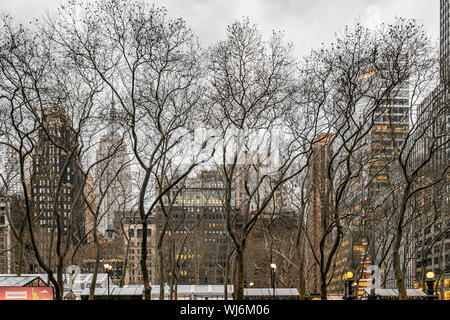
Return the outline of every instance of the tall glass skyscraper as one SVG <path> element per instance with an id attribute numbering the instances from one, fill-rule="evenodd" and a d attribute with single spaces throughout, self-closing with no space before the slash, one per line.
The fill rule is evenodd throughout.
<path id="1" fill-rule="evenodd" d="M 448 87 L 448 83 L 450 80 L 450 72 L 449 68 L 450 64 L 450 31 L 449 24 L 450 0 L 441 0 L 440 5 L 440 46 L 441 68 L 441 81 L 446 82 Z"/>

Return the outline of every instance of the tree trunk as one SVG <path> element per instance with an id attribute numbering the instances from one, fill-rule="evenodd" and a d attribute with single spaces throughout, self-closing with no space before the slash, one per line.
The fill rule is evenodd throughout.
<path id="1" fill-rule="evenodd" d="M 234 287 L 234 300 L 243 300 L 244 298 L 244 282 L 245 272 L 244 257 L 244 253 L 242 249 L 243 248 L 239 248 L 236 253 L 236 260 L 237 278 Z"/>
<path id="2" fill-rule="evenodd" d="M 172 235 L 171 242 L 171 251 L 170 253 L 172 265 L 171 268 L 171 272 L 172 274 L 170 284 L 170 300 L 173 300 L 174 298 L 174 291 L 175 279 L 177 271 L 177 260 L 175 256 L 176 249 L 175 248 L 175 239 Z M 174 233 L 172 232 L 171 232 L 172 234 Z"/>
<path id="3" fill-rule="evenodd" d="M 175 281 L 174 297 L 174 300 L 177 300 L 178 289 L 178 285 L 179 281 L 178 276 L 176 276 Z"/>
<path id="4" fill-rule="evenodd" d="M 125 282 L 128 265 L 128 259 L 130 243 L 130 239 L 129 241 L 128 239 L 125 252 L 125 255 L 123 267 L 123 272 L 119 283 L 119 287 L 123 287 Z"/>
<path id="5" fill-rule="evenodd" d="M 16 275 L 19 276 L 22 274 L 23 270 L 23 262 L 24 256 L 23 258 L 24 252 L 24 245 L 23 241 L 18 241 L 18 260 L 17 264 Z"/>
<path id="6" fill-rule="evenodd" d="M 64 258 L 65 257 L 62 256 L 58 257 L 57 268 L 57 281 L 59 285 L 59 289 L 56 293 L 56 298 L 57 300 L 61 300 L 63 299 L 64 285 L 63 275 L 64 271 Z"/>
<path id="7" fill-rule="evenodd" d="M 159 274 L 160 274 L 159 278 L 160 289 L 159 298 L 160 300 L 164 300 L 164 257 L 162 248 L 158 248 L 159 260 Z"/>
<path id="8" fill-rule="evenodd" d="M 395 243 L 394 242 L 393 257 L 393 267 L 396 280 L 399 297 L 399 300 L 406 300 L 407 298 L 406 290 L 404 280 L 404 275 L 401 269 L 400 256 L 399 251 L 399 247 L 400 246 Z"/>
<path id="9" fill-rule="evenodd" d="M 326 276 L 321 273 L 320 278 L 320 296 L 321 300 L 327 300 L 327 289 Z"/>
<path id="10" fill-rule="evenodd" d="M 228 247 L 226 259 L 225 273 L 224 278 L 224 299 L 227 300 L 228 300 L 228 285 L 230 273 L 231 264 L 231 260 L 234 250 L 231 249 L 231 243 L 228 243 Z"/>
<path id="11" fill-rule="evenodd" d="M 174 294 L 174 275 L 172 272 L 172 276 L 171 278 L 169 292 L 170 290 L 169 295 L 169 300 L 173 300 Z"/>
<path id="12" fill-rule="evenodd" d="M 393 246 L 393 252 L 392 256 L 393 260 L 393 265 L 394 273 L 396 280 L 399 297 L 399 300 L 407 300 L 407 295 L 405 285 L 404 274 L 401 266 L 400 255 L 400 250 L 401 242 L 403 234 L 403 224 L 404 216 L 406 211 L 407 197 L 410 189 L 410 185 L 408 185 L 404 192 L 399 214 L 399 216 L 396 231 Z"/>
<path id="13" fill-rule="evenodd" d="M 151 298 L 151 290 L 149 277 L 148 272 L 147 263 L 147 221 L 143 220 L 141 224 L 142 224 L 142 233 L 141 254 L 141 259 L 140 261 L 142 274 L 144 285 L 144 299 L 146 300 L 150 300 Z"/>
<path id="14" fill-rule="evenodd" d="M 444 282 L 444 279 L 441 275 L 438 280 L 437 285 L 439 284 L 439 288 L 436 289 L 439 289 L 435 291 L 439 291 L 440 300 L 445 300 Z M 441 274 L 442 276 L 442 273 Z"/>
<path id="15" fill-rule="evenodd" d="M 88 300 L 94 300 L 95 291 L 96 285 L 99 266 L 101 252 L 101 248 L 96 228 L 95 227 L 93 231 L 94 233 L 94 241 L 96 245 L 96 256 L 94 266 L 93 274 L 90 285 L 89 296 Z M 95 222 L 94 226 L 96 226 L 96 220 L 96 218 L 94 222 Z M 109 282 L 109 277 L 108 280 Z"/>
<path id="16" fill-rule="evenodd" d="M 301 242 L 298 247 L 298 281 L 299 299 L 304 300 L 306 295 L 305 284 L 304 263 L 304 256 L 303 243 Z"/>

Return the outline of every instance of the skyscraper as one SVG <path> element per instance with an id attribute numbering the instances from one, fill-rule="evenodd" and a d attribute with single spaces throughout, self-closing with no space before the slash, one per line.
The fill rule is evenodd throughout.
<path id="1" fill-rule="evenodd" d="M 96 193 L 100 198 L 104 193 L 105 195 L 100 207 L 100 214 L 102 218 L 99 225 L 99 233 L 103 236 L 107 235 L 111 237 L 119 231 L 115 214 L 129 209 L 131 204 L 132 188 L 130 160 L 126 143 L 119 133 L 114 105 L 112 105 L 110 110 L 108 131 L 101 138 L 97 155 L 98 164 L 96 167 L 96 182 L 97 188 Z"/>
<path id="2" fill-rule="evenodd" d="M 64 107 L 53 105 L 43 110 L 43 116 L 42 125 L 38 133 L 38 141 L 35 146 L 32 158 L 32 171 L 30 191 L 32 202 L 32 213 L 38 224 L 36 235 L 38 245 L 41 255 L 52 248 L 52 239 L 59 234 L 63 243 L 70 245 L 84 240 L 85 229 L 85 222 L 84 218 L 85 208 L 82 196 L 76 197 L 82 187 L 82 178 L 79 166 L 79 151 L 77 137 L 73 129 L 71 117 L 67 115 Z"/>
<path id="3" fill-rule="evenodd" d="M 450 6 L 450 0 L 441 0 L 440 3 L 440 52 L 441 74 L 441 81 L 446 82 L 448 87 L 448 83 L 450 80 L 450 28 L 449 24 Z"/>
<path id="4" fill-rule="evenodd" d="M 355 275 L 363 274 L 362 271 L 372 264 L 377 264 L 376 249 L 380 240 L 377 236 L 377 224 L 375 217 L 378 213 L 383 198 L 389 193 L 394 177 L 390 168 L 395 157 L 404 143 L 409 129 L 410 104 L 409 95 L 409 85 L 407 81 L 399 82 L 391 89 L 392 83 L 385 83 L 389 76 L 385 77 L 393 67 L 393 64 L 406 62 L 408 58 L 407 52 L 401 52 L 394 61 L 383 61 L 379 62 L 380 69 L 371 66 L 357 77 L 359 86 L 364 93 L 356 103 L 355 110 L 359 123 L 348 132 L 352 133 L 356 130 L 367 131 L 358 150 L 353 156 L 354 170 L 361 172 L 349 184 L 346 194 L 346 215 L 355 217 L 349 225 L 335 258 L 336 266 L 330 284 L 330 292 L 337 293 L 343 293 L 343 286 L 342 277 L 345 272 L 351 270 Z M 367 285 L 364 278 L 358 283 L 360 287 Z M 359 294 L 363 293 L 358 287 L 354 290 Z M 393 273 L 386 276 L 393 278 Z M 371 120 L 366 121 L 369 115 Z"/>
<path id="5" fill-rule="evenodd" d="M 414 239 L 414 272 L 416 279 L 420 282 L 424 280 L 426 272 L 433 271 L 441 279 L 437 286 L 443 290 L 438 290 L 439 295 L 443 294 L 443 299 L 450 300 L 450 290 L 448 286 L 440 286 L 450 282 L 450 268 L 448 263 L 450 250 L 450 221 L 449 212 L 450 175 L 447 173 L 442 182 L 417 194 L 415 198 L 414 208 L 417 216 L 413 223 Z M 417 113 L 424 118 L 423 122 L 427 127 L 427 135 L 437 137 L 435 144 L 443 146 L 435 152 L 430 160 L 429 171 L 420 178 L 420 182 L 425 182 L 431 175 L 435 180 L 448 165 L 449 153 L 448 141 L 450 113 L 450 79 L 449 75 L 450 55 L 449 15 L 450 5 L 448 0 L 440 0 L 440 81 L 436 88 L 422 101 Z M 423 139 L 414 150 L 415 161 L 422 161 L 430 147 L 430 140 Z"/>
<path id="6" fill-rule="evenodd" d="M 360 235 L 363 243 L 368 243 L 363 248 L 364 258 L 360 265 L 364 270 L 371 265 L 379 265 L 380 253 L 377 249 L 381 242 L 378 216 L 385 214 L 380 211 L 383 201 L 391 192 L 397 178 L 393 169 L 395 165 L 395 158 L 399 153 L 404 143 L 410 129 L 410 121 L 411 107 L 409 82 L 405 81 L 397 84 L 382 104 L 376 111 L 376 115 L 371 132 L 367 140 L 369 147 L 369 161 L 366 166 L 362 179 L 362 185 L 359 189 L 360 210 L 364 219 L 360 223 L 365 223 L 364 232 Z M 386 288 L 397 288 L 393 270 L 381 267 L 386 279 Z M 405 276 L 405 284 L 407 288 L 412 288 L 412 280 L 409 263 Z M 399 61 L 408 61 L 407 53 L 402 53 Z M 360 288 L 368 283 L 363 281 L 359 283 Z"/>
<path id="7" fill-rule="evenodd" d="M 175 242 L 177 251 L 174 258 L 180 260 L 180 267 L 178 280 L 180 284 L 223 284 L 227 250 L 225 216 L 223 201 L 225 194 L 225 189 L 222 179 L 218 171 L 202 171 L 196 177 L 188 178 L 183 185 L 176 186 L 171 192 L 171 198 L 176 197 L 171 209 L 166 197 L 164 201 L 165 209 L 172 218 L 173 230 L 167 230 L 167 238 Z M 158 237 L 163 227 L 164 221 L 163 207 L 159 204 L 155 209 L 155 230 Z M 170 256 L 166 254 L 167 280 L 173 277 L 169 262 Z M 169 245 L 163 249 L 170 253 Z"/>
<path id="8" fill-rule="evenodd" d="M 325 232 L 324 228 L 327 228 L 331 218 L 324 215 L 325 207 L 331 205 L 331 200 L 332 192 L 329 193 L 329 199 L 326 198 L 330 187 L 330 183 L 327 175 L 327 171 L 333 152 L 332 145 L 333 135 L 329 134 L 320 134 L 315 141 L 316 143 L 313 148 L 312 162 L 312 167 L 308 174 L 308 184 L 311 188 L 311 195 L 309 199 L 307 217 L 308 232 L 311 234 L 311 243 L 314 250 L 308 245 L 307 258 L 308 264 L 305 269 L 311 270 L 310 274 L 314 277 L 311 281 L 309 288 L 309 293 L 316 294 L 320 293 L 320 272 L 319 267 L 313 256 L 320 257 L 320 243 Z M 325 247 L 330 243 L 331 235 L 325 242 Z"/>

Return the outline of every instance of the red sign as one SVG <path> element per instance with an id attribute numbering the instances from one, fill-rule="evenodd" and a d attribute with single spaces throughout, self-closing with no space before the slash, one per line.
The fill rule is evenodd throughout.
<path id="1" fill-rule="evenodd" d="M 53 287 L 0 287 L 0 300 L 53 300 Z"/>

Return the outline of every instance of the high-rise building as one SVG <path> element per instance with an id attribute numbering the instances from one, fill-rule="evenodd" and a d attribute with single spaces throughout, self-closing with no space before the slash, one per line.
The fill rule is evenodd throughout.
<path id="1" fill-rule="evenodd" d="M 375 218 L 380 202 L 389 190 L 393 177 L 391 173 L 391 163 L 398 151 L 405 141 L 409 128 L 410 103 L 409 98 L 409 85 L 407 81 L 399 83 L 393 88 L 386 91 L 383 74 L 391 68 L 390 62 L 385 64 L 382 69 L 369 69 L 357 77 L 361 88 L 368 88 L 368 92 L 356 104 L 355 108 L 358 124 L 364 130 L 369 130 L 359 150 L 354 154 L 356 170 L 360 172 L 357 179 L 353 179 L 349 185 L 345 198 L 347 215 L 356 217 L 348 227 L 335 257 L 335 267 L 330 284 L 330 293 L 341 293 L 345 290 L 342 278 L 345 272 L 351 271 L 361 279 L 358 283 L 360 287 L 366 286 L 364 270 L 371 264 L 377 264 L 377 257 L 373 254 L 378 243 Z M 407 53 L 400 53 L 398 61 L 407 60 Z M 375 99 L 380 93 L 389 94 L 382 99 Z M 369 122 L 365 120 L 373 111 L 373 116 Z M 388 279 L 394 277 L 392 272 L 387 275 Z M 355 288 L 356 292 L 360 292 L 359 288 Z M 349 134 L 354 133 L 350 129 Z"/>
<path id="2" fill-rule="evenodd" d="M 326 229 L 331 222 L 329 215 L 325 213 L 327 204 L 331 206 L 332 192 L 329 192 L 330 184 L 327 171 L 333 152 L 332 142 L 334 136 L 330 134 L 321 134 L 316 137 L 311 160 L 311 169 L 308 173 L 308 184 L 311 188 L 308 204 L 307 217 L 307 224 L 308 232 L 311 236 L 311 246 L 308 246 L 307 255 L 307 262 L 306 269 L 313 277 L 309 282 L 308 290 L 310 294 L 319 294 L 320 290 L 320 271 L 319 266 L 315 260 L 314 255 L 320 259 L 320 243 L 326 231 Z M 324 249 L 331 242 L 331 233 L 324 245 Z"/>
<path id="3" fill-rule="evenodd" d="M 10 228 L 8 218 L 8 212 L 10 209 L 10 205 L 9 200 L 6 194 L 4 194 L 3 190 L 0 190 L 0 273 L 11 273 L 11 243 Z"/>
<path id="4" fill-rule="evenodd" d="M 123 256 L 123 272 L 126 272 L 124 281 L 126 285 L 141 285 L 143 282 L 142 271 L 140 262 L 141 258 L 142 238 L 142 227 L 140 215 L 138 209 L 133 208 L 122 212 L 123 218 L 123 227 L 125 234 L 122 238 L 124 242 L 122 246 L 124 250 Z M 156 242 L 156 226 L 154 223 L 154 217 L 150 216 L 148 221 L 147 230 L 147 258 L 146 263 L 148 271 L 148 275 L 151 283 L 156 284 L 157 268 L 156 259 L 157 261 Z"/>
<path id="5" fill-rule="evenodd" d="M 450 80 L 450 28 L 449 24 L 450 18 L 450 0 L 440 0 L 440 52 L 441 74 L 441 80 L 447 83 L 447 87 Z"/>
<path id="6" fill-rule="evenodd" d="M 343 295 L 345 291 L 343 278 L 345 273 L 349 271 L 354 272 L 355 277 L 358 281 L 354 283 L 359 286 L 355 286 L 355 294 L 361 295 L 365 292 L 361 291 L 366 287 L 367 277 L 365 273 L 361 273 L 361 267 L 367 267 L 370 263 L 367 248 L 368 243 L 363 233 L 356 230 L 352 230 L 344 235 L 343 239 L 337 252 L 335 258 L 334 266 L 328 288 L 328 292 L 331 294 L 336 294 Z"/>
<path id="7" fill-rule="evenodd" d="M 413 271 L 418 285 L 423 284 L 427 271 L 433 271 L 440 279 L 437 284 L 437 292 L 443 299 L 450 300 L 450 268 L 449 264 L 450 250 L 450 203 L 448 195 L 450 191 L 450 174 L 447 173 L 442 182 L 435 185 L 431 188 L 418 193 L 414 200 L 414 209 L 416 217 L 413 224 L 414 239 L 413 237 L 414 258 Z M 449 146 L 448 137 L 450 129 L 450 79 L 449 75 L 450 55 L 449 15 L 450 5 L 448 0 L 440 0 L 440 82 L 436 87 L 423 101 L 418 109 L 418 114 L 423 118 L 422 122 L 427 132 L 426 136 L 439 137 L 434 143 L 441 146 L 432 156 L 425 172 L 419 178 L 419 182 L 423 183 L 428 179 L 437 179 L 448 165 L 449 153 Z M 414 151 L 415 160 L 421 162 L 429 152 L 431 139 L 422 139 L 417 145 Z"/>
<path id="8" fill-rule="evenodd" d="M 39 139 L 35 147 L 33 155 L 31 186 L 31 194 L 34 218 L 38 220 L 41 240 L 38 244 L 46 248 L 50 243 L 48 239 L 52 230 L 56 225 L 58 216 L 64 240 L 68 237 L 70 229 L 73 241 L 80 241 L 84 236 L 84 208 L 82 196 L 76 199 L 76 195 L 81 187 L 81 173 L 77 165 L 79 154 L 77 138 L 72 128 L 72 120 L 67 114 L 64 107 L 54 105 L 44 110 L 44 117 L 42 126 L 39 131 Z"/>
<path id="9" fill-rule="evenodd" d="M 101 236 L 106 236 L 111 237 L 120 231 L 115 213 L 129 209 L 132 201 L 132 187 L 130 161 L 126 143 L 123 137 L 119 136 L 118 129 L 116 125 L 116 114 L 114 108 L 111 106 L 108 132 L 102 136 L 97 153 L 97 161 L 99 162 L 96 168 L 96 194 L 100 197 L 104 194 L 105 196 L 101 204 L 99 213 L 102 218 L 99 224 L 99 232 Z"/>
<path id="10" fill-rule="evenodd" d="M 186 179 L 184 185 L 176 187 L 169 192 L 175 201 L 170 213 L 175 229 L 167 231 L 168 235 L 176 244 L 176 253 L 175 258 L 180 260 L 179 284 L 224 284 L 226 256 L 227 249 L 225 215 L 223 204 L 225 189 L 222 179 L 217 171 L 203 171 L 195 177 Z M 156 238 L 160 234 L 164 221 L 162 207 L 158 205 L 155 209 L 155 220 Z M 172 278 L 169 260 L 165 263 L 167 280 Z M 167 201 L 165 205 L 168 211 L 169 204 Z M 182 245 L 186 235 L 186 243 Z"/>

